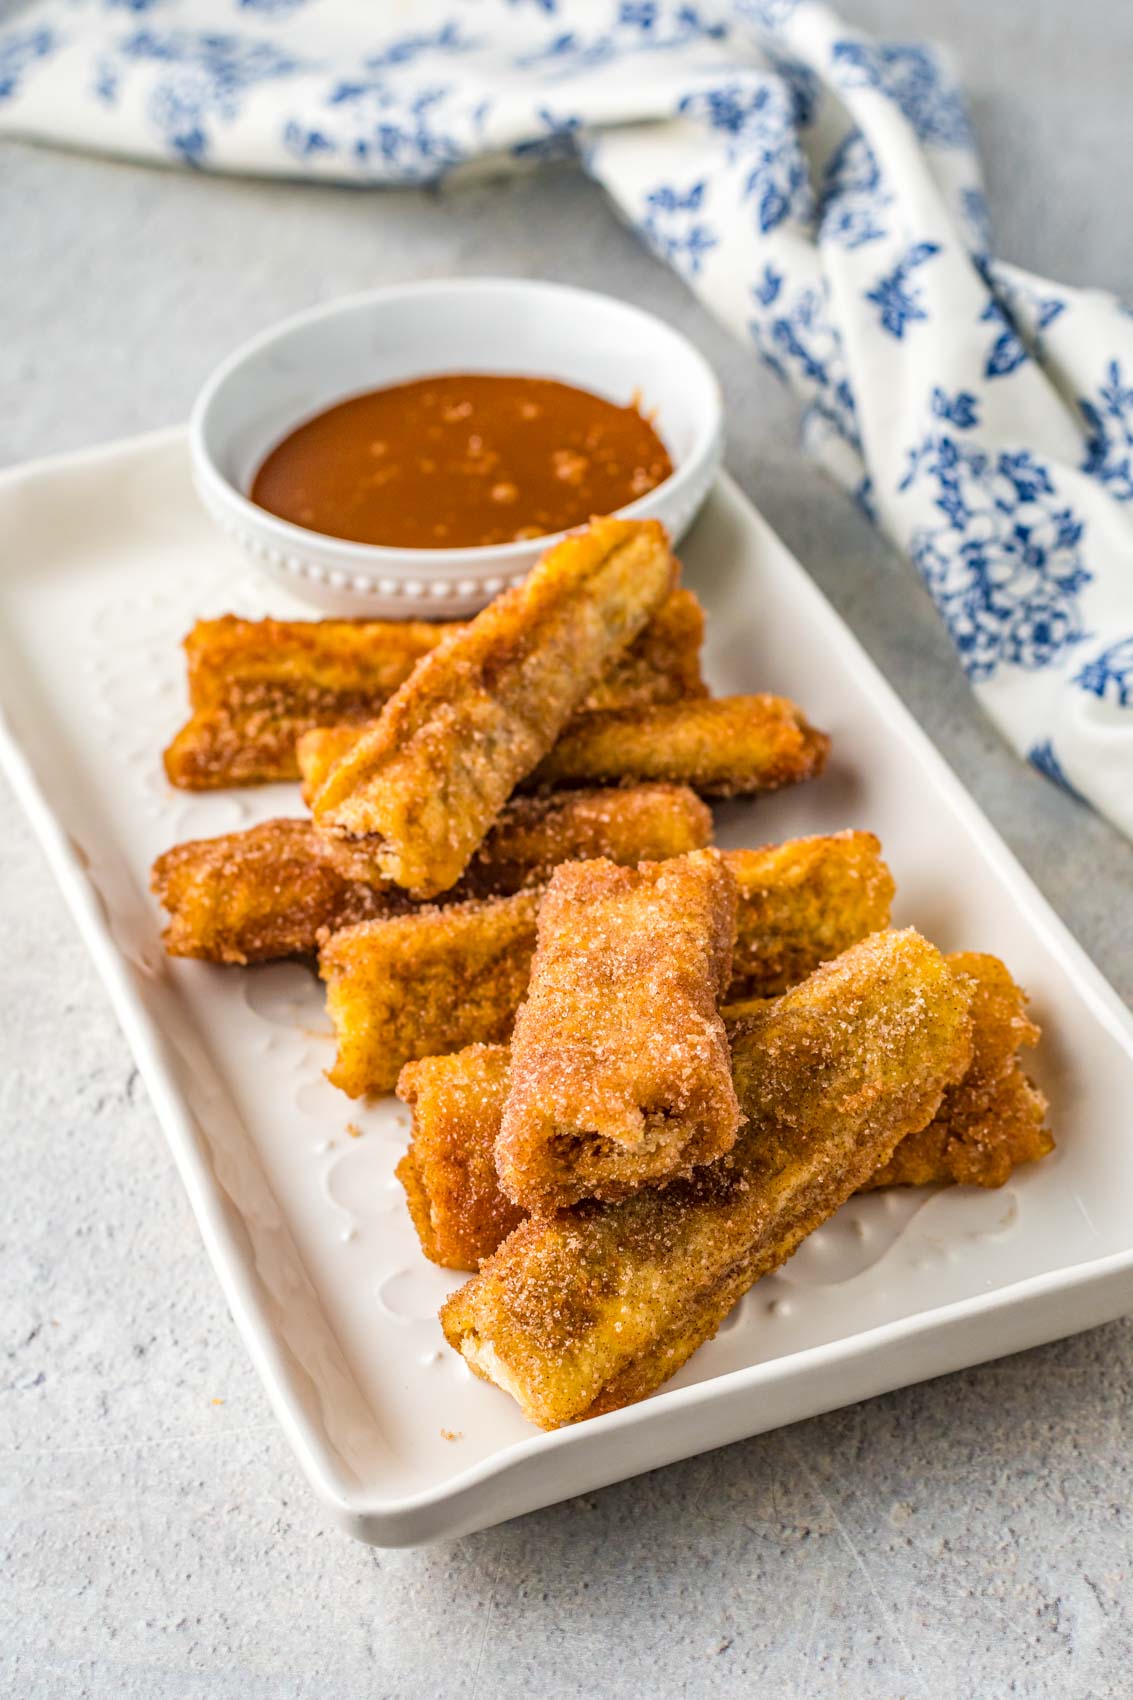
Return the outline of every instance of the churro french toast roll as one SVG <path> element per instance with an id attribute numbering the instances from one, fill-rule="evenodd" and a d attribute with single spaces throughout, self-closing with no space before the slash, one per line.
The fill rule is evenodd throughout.
<path id="1" fill-rule="evenodd" d="M 714 824 L 710 810 L 688 787 L 661 785 L 591 789 L 540 796 L 518 796 L 508 802 L 484 842 L 474 854 L 455 893 L 477 897 L 510 892 L 546 882 L 560 865 L 602 856 L 620 865 L 678 857 L 711 844 Z"/>
<path id="2" fill-rule="evenodd" d="M 425 1257 L 442 1266 L 474 1272 L 528 1214 L 504 1194 L 495 1166 L 495 1150 L 509 1085 L 510 1046 L 506 1044 L 473 1044 L 450 1054 L 430 1056 L 404 1066 L 395 1089 L 412 1114 L 410 1143 L 397 1169 Z"/>
<path id="3" fill-rule="evenodd" d="M 185 640 L 191 717 L 164 753 L 167 776 L 177 786 L 200 789 L 298 779 L 297 740 L 307 732 L 320 727 L 353 727 L 356 734 L 373 721 L 419 660 L 467 624 L 414 621 L 246 620 L 231 615 L 197 622 Z M 591 710 L 623 709 L 705 695 L 699 660 L 704 628 L 704 612 L 693 592 L 678 588 L 668 597 L 631 646 L 617 656 L 582 707 Z"/>
<path id="4" fill-rule="evenodd" d="M 562 865 L 552 877 L 539 909 L 537 942 L 526 999 L 518 1014 L 511 1046 L 510 1086 L 496 1148 L 496 1166 L 504 1193 L 528 1212 L 546 1214 L 588 1197 L 616 1199 L 645 1185 L 664 1184 L 724 1154 L 734 1143 L 741 1116 L 732 1082 L 727 1037 L 716 1006 L 729 982 L 736 913 L 736 883 L 720 853 L 708 850 L 627 869 L 604 859 Z"/>
<path id="5" fill-rule="evenodd" d="M 961 1077 L 970 1059 L 969 993 L 934 948 L 913 931 L 873 934 L 749 1020 L 733 1046 L 737 1091 L 748 1121 L 731 1153 L 665 1189 L 646 1189 L 612 1205 L 587 1201 L 552 1217 L 525 1221 L 439 1313 L 446 1337 L 474 1371 L 512 1395 L 531 1422 L 550 1429 L 632 1403 L 658 1388 L 707 1340 L 754 1281 L 775 1268 L 890 1156 L 900 1140 L 932 1120 L 946 1088 Z"/>
<path id="6" fill-rule="evenodd" d="M 369 858 L 353 853 L 349 843 L 324 836 L 307 820 L 272 820 L 242 832 L 177 845 L 155 861 L 150 885 L 171 916 L 163 938 L 168 953 L 233 964 L 315 953 L 320 932 L 333 932 L 360 921 L 410 911 L 414 904 L 398 886 L 374 876 Z M 561 862 L 603 854 L 620 863 L 681 854 L 711 841 L 711 814 L 695 794 L 681 787 L 645 786 L 636 788 L 579 791 L 511 799 L 447 901 L 508 894 L 545 882 Z"/>
<path id="7" fill-rule="evenodd" d="M 337 1032 L 337 1057 L 327 1077 L 352 1098 L 391 1091 L 405 1062 L 482 1041 L 493 1042 L 507 1037 L 526 987 L 534 947 L 539 890 L 483 902 L 466 902 L 363 923 L 334 933 L 320 946 L 319 971 L 327 986 L 327 1009 Z"/>
<path id="8" fill-rule="evenodd" d="M 948 959 L 950 967 L 967 975 L 972 992 L 972 1060 L 962 1080 L 947 1089 L 932 1123 L 902 1140 L 887 1163 L 860 1190 L 903 1185 L 1002 1185 L 1018 1165 L 1040 1159 L 1054 1147 L 1044 1123 L 1046 1101 L 1024 1075 L 1014 1047 L 1034 1043 L 1038 1031 L 1023 1013 L 1024 996 L 997 958 L 966 953 Z M 410 1171 L 417 1185 L 411 1208 L 426 1256 L 449 1267 L 476 1270 L 497 1248 L 522 1213 L 514 1210 L 496 1181 L 493 1156 L 507 1096 L 510 1048 L 478 1045 L 452 1055 L 431 1057 L 404 1070 L 397 1091 L 413 1110 L 413 1134 L 402 1178 L 408 1192 Z M 722 1012 L 731 1038 L 743 1033 L 745 1017 L 764 1014 L 770 1000 L 762 998 L 726 1006 Z"/>
<path id="9" fill-rule="evenodd" d="M 349 931 L 350 946 L 337 954 L 335 976 L 340 995 L 329 1003 L 342 1046 L 351 1053 L 352 1094 L 388 1091 L 402 1062 L 508 1036 L 525 989 L 535 945 L 535 907 L 521 926 L 507 899 L 485 899 L 475 910 L 477 949 L 490 949 L 499 974 L 486 977 L 475 998 L 456 1014 L 447 1005 L 458 1001 L 468 967 L 462 957 L 469 934 L 456 924 L 448 928 L 437 916 L 458 916 L 463 904 L 440 910 L 418 908 L 398 919 L 396 933 L 386 933 L 383 920 Z M 788 842 L 762 861 L 762 852 L 721 852 L 726 866 L 740 869 L 737 935 L 743 942 L 749 905 L 758 908 L 752 934 L 766 953 L 768 972 L 763 974 L 754 945 L 746 951 L 744 982 L 734 995 L 750 996 L 782 990 L 788 969 L 800 979 L 823 961 L 887 921 L 890 881 L 871 835 L 847 833 L 824 840 L 801 839 L 798 864 Z M 398 973 L 398 1001 L 370 996 L 369 987 L 389 972 Z M 852 876 L 841 882 L 835 873 L 840 862 L 869 867 L 868 898 Z M 431 965 L 428 978 L 420 980 L 412 970 L 419 952 Z M 413 1049 L 404 1049 L 405 1034 L 413 1034 Z M 815 844 L 827 847 L 816 856 Z M 671 840 L 670 854 L 680 853 Z"/>
<path id="10" fill-rule="evenodd" d="M 875 834 L 845 830 L 836 834 L 797 838 L 775 845 L 723 852 L 738 887 L 737 932 L 728 1000 L 777 994 L 800 982 L 822 961 L 832 958 L 858 939 L 888 926 L 895 885 Z"/>
<path id="11" fill-rule="evenodd" d="M 819 775 L 825 763 L 830 740 L 807 723 L 795 705 L 775 697 L 685 698 L 623 710 L 576 713 L 551 751 L 524 783 L 527 788 L 649 782 L 684 783 L 704 796 L 721 798 L 767 791 Z M 298 754 L 306 800 L 313 805 L 332 768 L 360 744 L 364 731 L 350 725 L 313 730 L 299 739 Z"/>
<path id="12" fill-rule="evenodd" d="M 412 1109 L 412 1140 L 396 1171 L 406 1193 L 411 1215 L 426 1256 L 437 1264 L 459 1270 L 474 1270 L 527 1215 L 502 1192 L 496 1171 L 494 1153 L 508 1082 L 509 1049 L 503 1045 L 474 1045 L 448 1056 L 435 1056 L 407 1064 L 397 1082 L 398 1095 Z"/>
<path id="13" fill-rule="evenodd" d="M 515 786 L 527 776 L 558 738 L 571 715 L 670 593 L 678 570 L 660 522 L 601 519 L 549 550 L 521 586 L 498 598 L 463 631 L 444 640 L 419 666 L 384 708 L 378 721 L 329 773 L 313 802 L 314 817 L 324 830 L 367 841 L 378 871 L 418 897 L 434 896 L 455 884 Z"/>
<path id="14" fill-rule="evenodd" d="M 340 928 L 410 907 L 404 895 L 384 882 L 358 881 L 344 867 L 333 843 L 323 838 L 307 820 L 273 819 L 241 832 L 176 845 L 157 858 L 151 871 L 151 889 L 170 916 L 162 937 L 167 954 L 230 964 L 241 964 L 315 953 L 320 928 Z"/>
<path id="15" fill-rule="evenodd" d="M 948 956 L 949 965 L 968 986 L 972 996 L 973 1060 L 963 1079 L 947 1091 L 938 1114 L 927 1127 L 905 1140 L 867 1185 L 870 1189 L 903 1185 L 958 1184 L 1001 1187 L 1019 1165 L 1041 1159 L 1053 1149 L 1054 1139 L 1045 1125 L 1047 1100 L 1027 1077 L 1017 1055 L 1021 1046 L 1034 1047 L 1041 1033 L 1026 1011 L 1027 997 L 1001 961 L 992 955 L 964 952 Z"/>
<path id="16" fill-rule="evenodd" d="M 416 622 L 246 620 L 231 615 L 197 622 L 185 639 L 191 717 L 165 751 L 165 768 L 171 783 L 191 790 L 297 779 L 296 740 L 303 731 L 323 723 L 368 725 L 420 659 L 459 626 Z"/>
<path id="17" fill-rule="evenodd" d="M 815 777 L 823 770 L 829 747 L 829 736 L 810 726 L 800 709 L 787 699 L 764 694 L 685 701 L 628 711 L 589 714 L 577 717 L 531 775 L 532 785 L 558 785 L 666 778 L 688 784 L 704 796 L 727 797 L 765 792 Z"/>

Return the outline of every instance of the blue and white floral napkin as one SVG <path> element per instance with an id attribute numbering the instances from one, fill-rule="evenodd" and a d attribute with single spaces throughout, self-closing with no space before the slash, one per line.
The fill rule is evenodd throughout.
<path id="1" fill-rule="evenodd" d="M 196 167 L 384 184 L 435 181 L 480 160 L 534 162 L 576 154 L 652 248 L 804 399 L 806 443 L 911 561 L 937 605 L 980 701 L 1021 755 L 1133 835 L 1133 317 L 1109 296 L 1047 283 L 993 259 L 980 173 L 961 92 L 932 48 L 872 42 L 816 0 L 389 0 L 42 0 L 17 9 L 0 32 L 0 131 Z"/>

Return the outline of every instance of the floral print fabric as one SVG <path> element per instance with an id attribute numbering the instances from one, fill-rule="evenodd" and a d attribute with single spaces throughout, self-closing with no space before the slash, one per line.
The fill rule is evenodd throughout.
<path id="1" fill-rule="evenodd" d="M 0 13 L 0 131 L 209 169 L 388 184 L 438 182 L 485 160 L 519 167 L 576 157 L 653 249 L 803 400 L 805 442 L 911 562 L 940 613 L 980 702 L 1023 757 L 1133 836 L 1133 317 L 1111 297 L 1048 283 L 994 260 L 978 161 L 962 94 L 942 57 L 929 46 L 872 42 L 815 0 L 479 0 L 360 6 L 349 0 L 42 0 Z"/>

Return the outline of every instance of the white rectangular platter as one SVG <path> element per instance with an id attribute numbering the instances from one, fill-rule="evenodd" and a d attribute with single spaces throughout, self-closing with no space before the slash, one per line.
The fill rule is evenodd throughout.
<path id="1" fill-rule="evenodd" d="M 163 958 L 160 914 L 146 887 L 150 860 L 171 843 L 301 811 L 291 786 L 190 796 L 166 785 L 159 752 L 185 713 L 181 638 L 199 615 L 307 615 L 264 584 L 200 512 L 190 487 L 185 435 L 175 431 L 19 470 L 0 479 L 0 752 L 98 964 L 151 1094 L 237 1324 L 308 1479 L 346 1529 L 366 1540 L 397 1546 L 460 1534 L 753 1433 L 1109 1319 L 1133 1306 L 1133 1020 L 1063 927 L 808 578 L 735 487 L 722 479 L 683 549 L 687 579 L 709 610 L 708 675 L 717 691 L 783 691 L 835 737 L 831 769 L 820 782 L 718 812 L 718 839 L 733 846 L 858 825 L 878 832 L 898 882 L 897 922 L 914 923 L 942 946 L 998 952 L 1028 988 L 1045 1034 L 1036 1072 L 1050 1098 L 1058 1151 L 997 1193 L 961 1189 L 873 1195 L 852 1201 L 775 1276 L 759 1283 L 671 1384 L 643 1404 L 548 1435 L 532 1432 L 503 1393 L 473 1379 L 443 1341 L 435 1311 L 459 1280 L 422 1259 L 393 1170 L 407 1139 L 407 1112 L 394 1101 L 354 1106 L 322 1078 L 332 1045 L 315 976 L 296 963 L 240 971 Z"/>

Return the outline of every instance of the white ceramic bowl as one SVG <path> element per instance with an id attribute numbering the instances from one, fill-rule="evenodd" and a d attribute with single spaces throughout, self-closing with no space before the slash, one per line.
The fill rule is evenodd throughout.
<path id="1" fill-rule="evenodd" d="M 525 540 L 500 546 L 423 550 L 366 545 L 325 536 L 281 519 L 253 504 L 245 493 L 266 453 L 296 425 L 349 395 L 435 373 L 480 371 L 548 377 L 585 388 L 625 406 L 636 394 L 666 443 L 675 471 L 663 484 L 619 511 L 626 516 L 660 518 L 676 540 L 688 527 L 711 486 L 722 452 L 722 402 L 715 375 L 691 343 L 656 317 L 611 297 L 552 283 L 489 279 L 430 282 L 371 291 L 300 314 L 245 344 L 212 375 L 195 404 L 190 425 L 193 476 L 209 515 L 271 576 L 323 611 L 345 616 L 446 617 L 473 613 L 506 586 L 517 583 L 555 538 Z"/>

